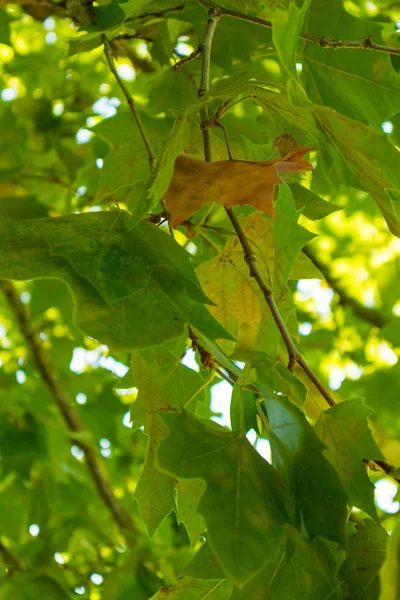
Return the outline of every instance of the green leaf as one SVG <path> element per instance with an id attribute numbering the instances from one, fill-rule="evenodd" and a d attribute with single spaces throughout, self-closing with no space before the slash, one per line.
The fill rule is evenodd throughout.
<path id="1" fill-rule="evenodd" d="M 125 13 L 119 5 L 119 0 L 111 0 L 111 2 L 104 6 L 93 6 L 94 15 L 93 22 L 84 24 L 84 29 L 89 32 L 102 32 L 110 30 L 113 30 L 122 24 L 125 18 Z"/>
<path id="2" fill-rule="evenodd" d="M 400 78 L 393 68 L 391 58 L 388 54 L 357 49 L 332 49 L 320 47 L 316 44 L 306 42 L 302 55 L 303 69 L 307 92 L 312 101 L 332 107 L 347 116 L 372 125 L 380 129 L 382 122 L 398 112 L 400 100 Z M 306 22 L 306 32 L 313 35 L 342 40 L 364 40 L 371 36 L 373 43 L 384 44 L 381 33 L 383 27 L 370 19 L 365 20 L 354 17 L 345 9 L 342 2 L 338 1 L 313 0 L 311 4 Z M 352 133 L 349 137 L 354 138 Z"/>
<path id="3" fill-rule="evenodd" d="M 229 238 L 222 253 L 210 260 L 201 264 L 196 271 L 205 292 L 215 305 L 209 309 L 213 315 L 234 337 L 238 338 L 240 325 L 245 324 L 256 330 L 264 317 L 270 314 L 263 295 L 255 281 L 248 276 L 248 267 L 243 258 L 243 251 L 236 238 Z M 260 270 L 277 297 L 283 298 L 282 284 L 288 280 L 291 271 L 302 246 L 315 236 L 282 214 L 278 220 L 263 217 L 259 212 L 255 212 L 242 219 L 242 226 L 253 247 L 256 254 Z M 233 345 L 225 343 L 225 347 L 230 349 Z M 277 327 L 272 322 L 272 328 Z"/>
<path id="4" fill-rule="evenodd" d="M 321 138 L 321 134 L 318 130 L 314 117 L 309 106 L 294 106 L 287 96 L 270 92 L 261 88 L 255 88 L 252 94 L 252 98 L 255 103 L 260 105 L 263 109 L 263 119 L 269 139 L 273 140 L 283 133 L 290 133 L 293 135 L 300 146 L 312 146 L 318 142 Z"/>
<path id="5" fill-rule="evenodd" d="M 225 333 L 201 304 L 205 299 L 190 264 L 189 255 L 167 235 L 149 223 L 142 223 L 129 232 L 130 218 L 125 212 L 99 212 L 51 219 L 29 220 L 0 225 L 2 257 L 0 277 L 19 280 L 47 277 L 62 279 L 71 287 L 77 304 L 76 323 L 89 335 L 120 350 L 135 348 L 161 342 L 180 333 L 186 321 L 213 337 L 223 337 Z"/>
<path id="6" fill-rule="evenodd" d="M 399 598 L 400 590 L 400 527 L 398 523 L 388 541 L 387 553 L 384 561 L 381 567 L 380 576 L 380 583 L 381 595 L 378 597 L 383 600 L 396 600 Z M 377 583 L 374 579 L 374 588 L 376 589 Z M 387 536 L 382 536 L 386 543 Z M 373 566 L 375 572 L 376 566 L 376 562 Z M 380 558 L 382 558 L 382 554 L 380 554 Z"/>
<path id="7" fill-rule="evenodd" d="M 100 139 L 107 141 L 110 148 L 108 153 L 104 158 L 103 166 L 100 173 L 100 179 L 96 197 L 97 203 L 121 191 L 129 192 L 131 188 L 137 193 L 137 187 L 141 191 L 150 174 L 150 167 L 148 158 L 139 129 L 131 112 L 126 110 L 121 110 L 116 116 L 104 120 L 91 129 Z M 168 136 L 171 123 L 169 119 L 157 119 L 140 112 L 138 112 L 157 159 L 161 155 Z"/>
<path id="8" fill-rule="evenodd" d="M 312 279 L 319 279 L 323 280 L 324 277 L 317 267 L 314 264 L 309 257 L 302 252 L 301 251 L 291 271 L 289 276 L 289 280 Z"/>
<path id="9" fill-rule="evenodd" d="M 155 461 L 160 442 L 166 435 L 168 430 L 160 416 L 160 411 L 180 408 L 203 384 L 203 380 L 197 373 L 181 364 L 170 351 L 161 346 L 153 349 L 132 354 L 132 369 L 139 392 L 138 397 L 131 410 L 131 420 L 135 421 L 143 419 L 144 431 L 150 438 L 144 467 L 139 480 L 135 494 L 139 509 L 151 536 L 166 516 L 175 506 L 174 491 L 174 480 L 157 469 Z M 203 392 L 199 392 L 198 399 L 202 399 Z M 142 405 L 144 413 L 140 410 Z"/>
<path id="10" fill-rule="evenodd" d="M 22 219 L 35 219 L 49 217 L 49 212 L 48 207 L 38 202 L 34 196 L 15 196 L 13 197 L 2 197 L 0 201 L 0 217 L 2 221 L 10 221 Z"/>
<path id="11" fill-rule="evenodd" d="M 270 439 L 272 454 L 272 463 L 281 475 L 289 489 L 294 495 L 298 509 L 302 513 L 303 520 L 310 537 L 314 538 L 319 535 L 340 543 L 344 543 L 345 527 L 347 512 L 347 497 L 340 480 L 335 470 L 324 456 L 323 451 L 325 447 L 316 435 L 302 412 L 283 396 L 271 397 L 264 399 L 270 427 Z"/>
<path id="12" fill-rule="evenodd" d="M 156 468 L 155 459 L 155 455 L 158 443 L 158 439 L 161 434 L 161 427 L 159 432 L 156 425 L 151 428 L 151 438 L 149 442 L 145 463 L 135 490 L 134 497 L 136 499 L 140 513 L 151 537 L 153 535 L 163 520 L 175 507 L 175 499 L 174 482 L 172 478 L 162 473 Z"/>
<path id="13" fill-rule="evenodd" d="M 260 457 L 241 432 L 232 433 L 219 428 L 209 426 L 184 411 L 176 414 L 163 413 L 162 417 L 169 429 L 169 435 L 160 445 L 158 457 L 160 468 L 171 475 L 180 478 L 201 478 L 206 482 L 207 488 L 199 504 L 199 510 L 204 516 L 208 531 L 208 541 L 229 578 L 241 587 L 269 562 L 275 559 L 278 547 L 283 535 L 283 524 L 288 520 L 279 480 L 275 471 Z"/>
<path id="14" fill-rule="evenodd" d="M 133 374 L 132 369 L 129 369 L 126 374 L 117 381 L 114 387 L 114 389 L 119 390 L 126 390 L 134 387 L 135 386 L 135 382 Z"/>
<path id="15" fill-rule="evenodd" d="M 287 536 L 286 547 L 281 548 L 278 560 L 275 565 L 270 565 L 242 590 L 234 590 L 231 600 L 257 600 L 261 598 L 267 598 L 273 600 L 301 599 L 314 600 L 328 599 L 343 600 L 344 596 L 340 589 L 342 584 L 338 580 L 335 560 L 328 548 L 321 539 L 317 539 L 312 542 L 304 538 L 293 528 L 286 526 L 286 532 Z"/>
<path id="16" fill-rule="evenodd" d="M 348 541 L 348 557 L 341 568 L 340 575 L 347 585 L 348 595 L 347 597 L 355 600 L 375 600 L 379 597 L 379 571 L 384 561 L 386 548 L 388 541 L 388 534 L 382 527 L 368 518 L 364 523 L 364 527 L 350 537 Z M 389 596 L 384 599 L 389 600 Z"/>
<path id="17" fill-rule="evenodd" d="M 200 548 L 192 559 L 184 568 L 180 573 L 180 576 L 185 576 L 197 579 L 210 580 L 219 580 L 224 578 L 224 573 L 213 553 L 207 540 Z"/>
<path id="18" fill-rule="evenodd" d="M 257 426 L 256 415 L 257 417 L 256 395 L 243 387 L 244 386 L 237 382 L 233 388 L 230 409 L 230 416 L 233 431 L 237 431 L 243 428 L 246 432 L 252 429 L 256 430 Z"/>
<path id="19" fill-rule="evenodd" d="M 149 179 L 140 202 L 135 204 L 133 208 L 131 227 L 135 225 L 145 216 L 146 212 L 150 212 L 159 201 L 169 186 L 173 174 L 175 161 L 178 155 L 182 153 L 188 142 L 189 138 L 189 121 L 187 115 L 179 115 L 170 133 L 164 148 L 163 153 L 154 172 Z"/>
<path id="20" fill-rule="evenodd" d="M 70 597 L 69 593 L 56 581 L 52 578 L 45 575 L 39 576 L 35 576 L 29 573 L 19 573 L 16 577 L 4 579 L 0 583 L 0 600 L 6 600 L 10 598 L 14 600 L 33 600 L 39 597 L 43 600 L 68 600 Z"/>
<path id="21" fill-rule="evenodd" d="M 184 578 L 170 588 L 163 588 L 149 600 L 162 600 L 164 599 L 173 600 L 228 600 L 232 592 L 232 583 L 228 581 L 213 581 L 207 582 L 188 578 Z"/>
<path id="22" fill-rule="evenodd" d="M 391 232 L 400 238 L 400 218 L 395 206 L 388 195 L 386 189 L 400 189 L 400 175 L 396 167 L 400 154 L 391 144 L 385 134 L 375 131 L 371 128 L 341 115 L 332 109 L 314 105 L 313 112 L 333 144 L 361 183 L 374 199 L 381 211 Z"/>
<path id="23" fill-rule="evenodd" d="M 342 207 L 340 206 L 325 200 L 307 188 L 297 183 L 290 183 L 289 185 L 295 202 L 296 208 L 301 211 L 304 216 L 312 220 L 318 220 L 323 218 L 334 212 L 342 209 Z"/>
<path id="24" fill-rule="evenodd" d="M 276 247 L 275 250 L 276 256 L 275 265 L 275 269 L 280 271 L 279 276 L 279 281 L 286 285 L 300 251 L 304 245 L 313 239 L 315 235 L 304 228 L 297 223 L 297 216 L 295 213 L 295 206 L 292 194 L 290 188 L 285 185 L 280 187 L 278 201 L 275 207 L 279 218 L 274 222 L 274 230 Z M 289 214 L 292 209 L 295 214 Z"/>
<path id="25" fill-rule="evenodd" d="M 202 516 L 198 511 L 198 506 L 201 498 L 206 488 L 204 481 L 202 479 L 188 480 L 181 479 L 176 484 L 176 493 L 177 515 L 178 522 L 181 522 L 185 525 L 192 547 L 196 545 L 200 537 L 206 530 L 206 524 Z"/>
<path id="26" fill-rule="evenodd" d="M 327 457 L 340 475 L 345 490 L 352 504 L 377 519 L 376 509 L 374 503 L 374 487 L 369 479 L 363 462 L 367 457 L 372 460 L 385 460 L 376 444 L 368 427 L 367 418 L 375 412 L 364 404 L 363 400 L 351 399 L 340 403 L 322 412 L 315 429 L 323 441 L 328 447 Z"/>
<path id="27" fill-rule="evenodd" d="M 300 83 L 296 67 L 296 58 L 299 35 L 302 30 L 305 17 L 311 0 L 305 0 L 300 10 L 294 2 L 290 4 L 286 20 L 282 22 L 277 22 L 273 24 L 273 41 L 281 69 L 287 82 L 287 86 L 291 93 L 292 98 L 295 97 L 298 103 L 305 104 L 309 102 L 303 89 Z"/>

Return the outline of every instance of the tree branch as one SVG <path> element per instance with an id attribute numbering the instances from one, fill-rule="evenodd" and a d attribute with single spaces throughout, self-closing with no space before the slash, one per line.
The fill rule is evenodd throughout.
<path id="1" fill-rule="evenodd" d="M 365 306 L 355 298 L 349 294 L 347 290 L 341 285 L 338 279 L 333 276 L 328 265 L 322 261 L 312 249 L 310 245 L 308 245 L 303 248 L 303 253 L 310 258 L 310 259 L 320 271 L 331 288 L 339 297 L 340 304 L 343 306 L 349 306 L 358 317 L 376 327 L 381 328 L 388 324 L 391 319 L 377 309 L 369 308 Z"/>
<path id="2" fill-rule="evenodd" d="M 250 276 L 254 278 L 263 294 L 266 301 L 271 311 L 272 315 L 279 330 L 288 352 L 289 360 L 288 368 L 292 372 L 297 362 L 299 364 L 314 384 L 331 407 L 337 404 L 330 393 L 318 378 L 306 361 L 299 353 L 281 316 L 272 293 L 265 281 L 259 269 L 257 259 L 243 230 L 239 221 L 231 208 L 225 208 L 228 216 L 236 232 L 244 252 L 244 258 L 249 267 Z"/>
<path id="3" fill-rule="evenodd" d="M 259 269 L 256 257 L 244 232 L 232 208 L 224 208 L 235 230 L 244 251 L 244 258 L 249 267 L 250 276 L 254 277 L 270 309 L 287 349 L 289 357 L 289 363 L 288 367 L 292 372 L 297 361 L 302 367 L 330 406 L 334 406 L 335 402 L 332 396 L 300 354 L 293 341 L 281 316 L 272 294 Z M 212 41 L 220 13 L 216 13 L 213 8 L 209 11 L 209 15 L 202 44 L 201 82 L 198 92 L 199 97 L 207 93 L 209 89 L 211 54 Z M 204 154 L 206 162 L 212 162 L 212 153 L 209 128 L 206 126 L 208 118 L 207 106 L 201 109 L 201 126 L 203 137 Z"/>
<path id="4" fill-rule="evenodd" d="M 3 543 L 0 538 L 0 553 L 6 566 L 7 571 L 10 576 L 14 571 L 19 571 L 23 570 L 23 568 L 19 561 L 9 550 Z"/>
<path id="5" fill-rule="evenodd" d="M 51 356 L 44 347 L 40 339 L 30 324 L 28 313 L 26 307 L 21 301 L 18 293 L 12 282 L 3 280 L 0 284 L 0 288 L 4 294 L 19 326 L 20 331 L 25 339 L 44 383 L 48 389 L 56 404 L 62 417 L 70 432 L 83 432 L 84 428 L 79 416 L 74 410 L 68 397 L 64 391 L 57 376 L 56 370 L 51 360 Z M 75 443 L 84 451 L 87 466 L 98 491 L 99 495 L 115 521 L 121 528 L 132 532 L 134 528 L 132 520 L 113 493 L 107 473 L 98 456 L 91 447 L 77 440 Z"/>
<path id="6" fill-rule="evenodd" d="M 272 293 L 265 281 L 259 269 L 257 259 L 243 230 L 232 208 L 224 208 L 234 228 L 243 249 L 245 260 L 249 267 L 250 276 L 254 278 L 263 294 L 279 330 L 288 352 L 289 358 L 288 369 L 293 370 L 297 362 L 324 398 L 330 407 L 336 406 L 336 402 L 326 387 L 320 380 L 297 349 L 280 314 Z M 212 7 L 210 10 L 202 45 L 205 49 L 202 53 L 201 84 L 198 92 L 199 96 L 204 95 L 209 89 L 209 83 L 212 41 L 216 26 L 221 13 L 219 9 L 217 13 Z M 212 153 L 209 128 L 205 126 L 208 118 L 208 111 L 206 107 L 201 110 L 201 127 L 203 135 L 205 162 L 212 162 Z M 400 484 L 400 480 L 395 475 L 395 467 L 384 461 L 369 461 L 372 465 L 376 465 Z M 204 7 L 208 4 L 207 0 L 198 0 Z"/>
<path id="7" fill-rule="evenodd" d="M 128 22 L 144 19 L 148 17 L 162 18 L 163 17 L 165 13 L 174 12 L 182 10 L 185 8 L 185 4 L 183 3 L 173 7 L 172 7 L 151 12 L 143 13 L 134 17 L 131 17 L 125 20 L 125 23 Z"/>
<path id="8" fill-rule="evenodd" d="M 147 151 L 151 170 L 155 169 L 156 161 L 156 157 L 149 140 L 146 134 L 140 117 L 136 109 L 135 103 L 125 84 L 120 77 L 116 68 L 114 61 L 112 49 L 111 45 L 106 35 L 102 33 L 102 40 L 104 47 L 104 51 L 109 67 L 122 91 L 127 101 L 129 107 L 133 115 L 139 130 Z"/>
<path id="9" fill-rule="evenodd" d="M 400 55 L 400 48 L 374 43 L 370 35 L 363 41 L 354 40 L 338 40 L 323 36 L 315 36 L 305 32 L 301 32 L 299 36 L 300 38 L 324 48 L 339 49 L 357 49 L 372 50 L 392 54 Z M 270 21 L 248 15 L 234 10 L 218 7 L 212 2 L 205 0 L 197 0 L 201 5 L 209 10 L 212 7 L 217 10 L 220 17 L 228 16 L 242 20 L 271 29 L 274 25 Z"/>

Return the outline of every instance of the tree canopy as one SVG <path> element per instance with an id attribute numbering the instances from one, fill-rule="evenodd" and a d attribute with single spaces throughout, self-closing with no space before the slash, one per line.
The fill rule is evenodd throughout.
<path id="1" fill-rule="evenodd" d="M 400 481 L 400 9 L 388 0 L 97 0 L 0 0 L 0 600 L 65 600 L 80 597 L 95 600 L 397 600 L 400 596 L 400 538 L 398 488 Z"/>

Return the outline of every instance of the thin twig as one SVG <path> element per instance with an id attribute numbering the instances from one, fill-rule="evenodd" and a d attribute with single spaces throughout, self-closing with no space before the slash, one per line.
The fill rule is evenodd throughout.
<path id="1" fill-rule="evenodd" d="M 213 8 L 208 13 L 208 19 L 202 43 L 202 62 L 200 86 L 198 90 L 199 99 L 209 91 L 210 83 L 211 50 L 213 38 L 219 17 Z M 204 157 L 206 162 L 212 162 L 212 157 L 211 142 L 209 128 L 205 125 L 208 121 L 208 107 L 204 106 L 200 110 L 201 128 L 203 137 Z"/>
<path id="2" fill-rule="evenodd" d="M 186 5 L 182 3 L 182 4 L 172 7 L 156 11 L 145 13 L 132 17 L 129 18 L 125 20 L 125 23 L 133 21 L 140 20 L 144 19 L 148 17 L 162 18 L 166 13 L 178 11 L 183 10 L 185 6 Z"/>
<path id="3" fill-rule="evenodd" d="M 27 173 L 21 172 L 18 177 L 9 180 L 15 183 L 21 184 L 21 180 L 25 179 L 29 179 L 41 181 L 55 184 L 60 186 L 66 189 L 70 189 L 71 185 L 63 180 L 57 176 L 49 176 L 31 173 Z"/>
<path id="4" fill-rule="evenodd" d="M 105 34 L 102 34 L 102 40 L 104 47 L 104 51 L 109 67 L 122 91 L 125 97 L 136 122 L 148 154 L 150 167 L 153 170 L 156 164 L 156 157 L 149 140 L 146 134 L 140 117 L 136 109 L 135 103 L 127 88 L 119 75 L 115 65 L 112 49 L 110 42 Z"/>
<path id="5" fill-rule="evenodd" d="M 231 379 L 231 377 L 225 373 L 224 372 L 222 368 L 216 368 L 215 371 L 220 377 L 226 381 L 232 386 L 234 386 L 236 382 L 234 381 L 236 380 Z"/>
<path id="6" fill-rule="evenodd" d="M 302 31 L 299 35 L 300 38 L 324 48 L 339 49 L 355 49 L 372 50 L 392 54 L 400 55 L 400 48 L 374 43 L 369 35 L 366 39 L 361 41 L 355 40 L 340 40 L 334 39 L 324 36 L 316 36 Z M 228 16 L 256 24 L 264 27 L 273 28 L 272 22 L 260 18 L 247 15 L 238 11 L 218 7 L 218 13 L 220 17 Z M 209 9 L 211 3 L 203 0 L 197 1 L 205 7 Z"/>
<path id="7" fill-rule="evenodd" d="M 181 59 L 174 64 L 172 68 L 174 72 L 178 72 L 181 67 L 185 64 L 194 60 L 198 58 L 202 51 L 202 48 L 201 43 L 198 48 L 188 56 Z"/>
<path id="8" fill-rule="evenodd" d="M 57 405 L 61 415 L 70 432 L 85 432 L 84 427 L 78 415 L 72 407 L 72 403 L 66 394 L 58 378 L 57 373 L 49 353 L 45 348 L 37 334 L 31 326 L 27 310 L 12 282 L 4 280 L 0 282 L 0 286 L 17 321 L 21 333 L 25 339 L 35 363 L 41 375 L 43 381 Z M 98 456 L 90 446 L 80 441 L 74 442 L 83 450 L 87 466 L 98 491 L 99 495 L 115 521 L 123 530 L 134 531 L 133 523 L 130 517 L 125 511 L 114 494 L 107 474 Z"/>
<path id="9" fill-rule="evenodd" d="M 110 42 L 114 41 L 127 40 L 138 39 L 143 40 L 149 42 L 154 42 L 153 38 L 150 37 L 145 35 L 140 32 L 135 32 L 137 33 L 125 33 L 119 34 L 114 37 L 110 40 Z"/>
<path id="10" fill-rule="evenodd" d="M 379 467 L 389 476 L 393 478 L 399 485 L 400 483 L 400 478 L 396 477 L 394 473 L 397 469 L 392 465 L 390 464 L 385 461 L 375 460 L 376 461 L 372 461 Z"/>
<path id="11" fill-rule="evenodd" d="M 333 276 L 328 265 L 318 257 L 316 253 L 312 250 L 310 245 L 308 245 L 303 248 L 303 253 L 310 258 L 310 259 L 319 270 L 332 290 L 339 296 L 339 301 L 342 306 L 349 306 L 358 317 L 376 327 L 381 328 L 388 324 L 390 322 L 390 318 L 378 310 L 364 306 L 361 302 L 349 294 L 347 290 L 341 285 L 338 279 Z"/>

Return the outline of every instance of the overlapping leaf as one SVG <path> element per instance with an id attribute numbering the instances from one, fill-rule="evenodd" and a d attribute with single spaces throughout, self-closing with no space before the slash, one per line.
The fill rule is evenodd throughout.
<path id="1" fill-rule="evenodd" d="M 369 127 L 341 115 L 332 109 L 314 105 L 313 110 L 316 117 L 338 151 L 367 191 L 371 194 L 381 211 L 391 232 L 400 238 L 400 220 L 399 211 L 387 193 L 386 189 L 400 189 L 400 175 L 397 166 L 399 162 L 400 154 L 391 144 L 385 135 L 376 131 Z"/>
<path id="2" fill-rule="evenodd" d="M 274 561 L 283 533 L 283 524 L 288 521 L 281 484 L 276 472 L 257 453 L 247 440 L 243 432 L 232 433 L 222 429 L 209 426 L 184 411 L 180 413 L 163 412 L 162 417 L 169 429 L 169 435 L 160 444 L 158 457 L 160 468 L 176 478 L 202 478 L 208 486 L 198 507 L 206 521 L 209 541 L 224 570 L 232 581 L 241 587 L 247 582 L 269 562 Z"/>
<path id="3" fill-rule="evenodd" d="M 182 332 L 184 323 L 191 322 L 200 329 L 208 329 L 212 337 L 224 337 L 225 333 L 202 305 L 206 299 L 198 284 L 187 254 L 172 239 L 150 223 L 143 223 L 129 232 L 130 217 L 124 212 L 104 212 L 49 219 L 22 221 L 1 225 L 1 256 L 0 277 L 19 280 L 48 277 L 61 279 L 71 287 L 77 304 L 76 321 L 85 333 L 102 342 L 122 350 L 158 343 Z"/>
<path id="4" fill-rule="evenodd" d="M 150 168 L 148 156 L 143 149 L 143 141 L 131 111 L 123 110 L 115 116 L 104 120 L 92 128 L 92 131 L 109 145 L 109 151 L 104 155 L 96 199 L 99 202 L 119 192 L 126 192 L 135 186 L 141 191 L 150 174 Z M 152 147 L 157 157 L 162 157 L 164 148 L 168 138 L 171 121 L 161 120 L 144 114 L 140 114 L 147 134 L 151 137 Z"/>
<path id="5" fill-rule="evenodd" d="M 203 517 L 198 511 L 198 504 L 206 488 L 204 481 L 200 479 L 196 480 L 189 480 L 181 479 L 176 484 L 176 496 L 177 514 L 178 522 L 182 522 L 185 526 L 192 545 L 193 547 L 198 542 L 200 535 L 204 533 L 206 529 L 206 525 Z"/>
<path id="6" fill-rule="evenodd" d="M 364 522 L 364 526 L 356 533 L 350 536 L 348 542 L 349 549 L 348 553 L 348 557 L 341 567 L 340 575 L 346 583 L 348 592 L 348 597 L 357 600 L 376 600 L 378 597 L 384 599 L 380 596 L 379 571 L 384 561 L 386 548 L 388 541 L 388 534 L 382 527 L 369 519 Z M 384 596 L 385 600 L 389 600 L 390 596 Z"/>
<path id="7" fill-rule="evenodd" d="M 245 323 L 253 327 L 258 327 L 263 317 L 268 311 L 263 295 L 256 283 L 248 274 L 248 267 L 244 261 L 242 247 L 236 237 L 228 240 L 222 253 L 211 260 L 200 265 L 196 271 L 206 295 L 216 304 L 209 309 L 214 316 L 233 336 L 237 337 L 240 324 Z M 289 277 L 302 246 L 314 236 L 291 219 L 283 216 L 277 220 L 263 218 L 260 213 L 255 212 L 242 220 L 242 225 L 247 236 L 251 241 L 261 272 L 268 283 L 274 290 L 278 303 L 282 295 L 282 287 Z"/>
<path id="8" fill-rule="evenodd" d="M 307 92 L 312 101 L 318 104 L 325 104 L 352 118 L 380 128 L 383 121 L 398 112 L 400 100 L 400 78 L 393 68 L 390 56 L 387 54 L 356 49 L 348 49 L 338 50 L 320 47 L 316 44 L 306 43 L 302 55 L 302 59 Z M 370 35 L 375 43 L 382 44 L 381 26 L 370 20 L 363 20 L 350 15 L 340 1 L 312 0 L 305 24 L 305 30 L 313 35 L 342 40 L 366 40 Z"/>
<path id="9" fill-rule="evenodd" d="M 207 582 L 188 578 L 184 578 L 170 588 L 163 588 L 156 594 L 150 600 L 161 600 L 165 599 L 172 600 L 227 600 L 231 597 L 232 589 L 232 583 L 228 581 L 213 581 Z"/>
<path id="10" fill-rule="evenodd" d="M 328 410 L 323 411 L 315 427 L 320 437 L 327 445 L 329 449 L 327 456 L 340 475 L 345 489 L 351 502 L 357 507 L 365 511 L 373 517 L 377 518 L 376 509 L 374 503 L 374 488 L 367 475 L 363 461 L 368 457 L 372 460 L 385 460 L 376 444 L 368 427 L 367 419 L 374 411 L 364 404 L 363 400 L 351 399 L 340 403 Z M 357 440 L 356 445 L 353 440 Z"/>
<path id="11" fill-rule="evenodd" d="M 282 396 L 270 397 L 265 400 L 270 428 L 270 439 L 273 464 L 278 470 L 296 499 L 297 510 L 301 512 L 303 520 L 310 537 L 314 538 L 319 535 L 344 544 L 345 534 L 345 525 L 347 514 L 347 496 L 337 473 L 323 454 L 325 447 L 317 436 L 301 411 Z"/>
<path id="12" fill-rule="evenodd" d="M 231 596 L 232 600 L 258 600 L 263 597 L 273 600 L 284 600 L 301 598 L 307 600 L 319 600 L 332 597 L 336 600 L 341 600 L 345 597 L 339 592 L 341 585 L 339 581 L 335 560 L 339 563 L 341 553 L 332 554 L 327 545 L 320 539 L 312 542 L 303 537 L 293 527 L 285 526 L 286 541 L 280 548 L 276 562 L 269 565 L 242 589 L 235 588 Z M 223 573 L 207 541 L 181 573 L 182 575 L 205 580 L 223 579 Z"/>
<path id="13" fill-rule="evenodd" d="M 141 422 L 144 414 L 143 423 L 144 431 L 149 437 L 148 449 L 145 464 L 135 491 L 135 496 L 142 516 L 148 528 L 150 534 L 152 535 L 166 515 L 175 507 L 174 488 L 174 480 L 169 476 L 159 471 L 156 467 L 156 454 L 161 440 L 167 433 L 168 429 L 159 415 L 159 411 L 174 410 L 181 407 L 201 386 L 203 382 L 200 376 L 180 363 L 166 348 L 161 346 L 152 350 L 133 353 L 132 362 L 132 369 L 139 392 L 138 398 L 134 404 L 131 413 L 132 420 Z M 185 490 L 181 488 L 179 496 L 179 500 L 184 504 L 185 498 Z M 183 510 L 179 514 L 183 521 L 188 513 Z M 193 531 L 191 524 L 187 526 Z M 198 399 L 203 398 L 200 393 Z M 189 488 L 188 494 L 192 493 Z"/>

